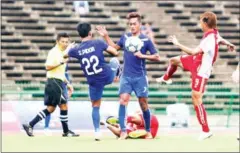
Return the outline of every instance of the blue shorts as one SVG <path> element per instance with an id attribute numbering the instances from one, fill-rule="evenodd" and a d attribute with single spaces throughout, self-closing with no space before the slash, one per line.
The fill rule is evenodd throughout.
<path id="1" fill-rule="evenodd" d="M 135 94 L 138 98 L 143 97 L 148 97 L 148 81 L 147 76 L 133 77 L 135 78 L 123 76 L 120 78 L 120 82 L 119 95 L 120 95 L 124 93 L 128 93 L 131 94 L 133 90 L 135 93 Z"/>
<path id="2" fill-rule="evenodd" d="M 95 101 L 101 99 L 102 97 L 103 92 L 104 88 L 104 85 L 100 86 L 89 86 L 89 92 L 91 101 Z"/>
<path id="3" fill-rule="evenodd" d="M 115 74 L 112 70 L 112 73 L 109 73 L 109 77 L 105 80 L 102 82 L 96 83 L 93 85 L 89 85 L 89 93 L 91 101 L 95 101 L 101 99 L 102 97 L 103 91 L 105 86 L 112 83 L 114 79 L 115 75 Z"/>
<path id="4" fill-rule="evenodd" d="M 117 71 L 119 67 L 119 60 L 118 62 L 117 58 L 112 58 L 109 63 L 109 65 L 111 68 L 111 69 L 110 73 L 109 73 L 107 78 L 101 82 L 97 82 L 93 84 L 95 85 L 89 85 L 89 90 L 90 98 L 93 102 L 94 101 L 98 100 L 102 98 L 103 91 L 105 86 L 112 83 L 116 75 Z"/>

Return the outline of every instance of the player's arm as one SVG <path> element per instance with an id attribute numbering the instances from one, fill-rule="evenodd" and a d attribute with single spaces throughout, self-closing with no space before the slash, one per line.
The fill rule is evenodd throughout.
<path id="1" fill-rule="evenodd" d="M 110 46 L 108 46 L 106 50 L 107 52 L 115 56 L 118 56 L 119 54 L 119 53 L 114 47 Z"/>
<path id="2" fill-rule="evenodd" d="M 69 52 L 74 50 L 75 44 L 75 42 L 74 42 L 70 44 L 69 44 L 67 48 L 66 48 L 64 52 L 66 53 L 64 55 L 63 58 L 68 58 L 69 56 Z"/>
<path id="3" fill-rule="evenodd" d="M 235 51 L 235 45 L 231 43 L 225 39 L 223 38 L 219 35 L 218 36 L 218 43 L 221 45 L 226 45 L 228 47 L 228 51 Z"/>
<path id="4" fill-rule="evenodd" d="M 150 55 L 143 54 L 139 51 L 133 54 L 139 58 L 147 59 L 153 61 L 160 61 L 160 57 L 158 53 L 157 53 Z"/>
<path id="5" fill-rule="evenodd" d="M 46 70 L 49 71 L 54 69 L 58 67 L 59 66 L 63 65 L 65 63 L 63 62 L 59 62 L 58 64 L 50 65 L 45 65 Z"/>
<path id="6" fill-rule="evenodd" d="M 201 48 L 197 47 L 198 48 L 193 49 L 181 44 L 177 39 L 175 35 L 173 35 L 169 37 L 168 40 L 168 41 L 173 43 L 174 45 L 178 46 L 181 50 L 189 55 L 195 55 L 201 52 L 202 52 Z"/>
<path id="7" fill-rule="evenodd" d="M 66 53 L 63 55 L 64 60 L 65 59 L 66 59 L 70 57 L 77 58 L 76 55 L 77 57 L 76 53 L 77 54 L 76 48 L 77 49 L 75 46 L 75 42 L 74 42 L 69 45 L 68 46 L 64 52 Z"/>
<path id="8" fill-rule="evenodd" d="M 148 45 L 146 46 L 148 50 L 150 53 L 151 54 L 146 55 L 148 54 L 142 54 L 141 51 L 139 51 L 133 54 L 139 58 L 147 59 L 151 61 L 160 61 L 160 57 L 159 54 L 158 54 L 156 49 L 152 41 L 150 40 L 148 40 L 145 45 Z"/>
<path id="9" fill-rule="evenodd" d="M 102 36 L 109 46 L 111 46 L 117 50 L 120 50 L 122 48 L 120 46 L 113 42 L 111 38 L 110 38 L 106 29 L 104 26 L 96 26 L 96 29 L 98 33 Z"/>

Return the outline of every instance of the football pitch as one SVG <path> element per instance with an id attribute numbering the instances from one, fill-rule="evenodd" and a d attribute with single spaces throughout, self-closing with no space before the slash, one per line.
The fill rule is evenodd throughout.
<path id="1" fill-rule="evenodd" d="M 61 137 L 60 133 L 56 134 L 52 136 L 46 136 L 42 134 L 38 134 L 34 137 L 29 137 L 24 134 L 26 133 L 8 134 L 2 134 L 2 151 L 5 152 L 239 152 L 239 142 L 236 138 L 236 133 L 224 133 L 224 131 L 221 133 L 217 133 L 209 139 L 202 141 L 198 141 L 195 133 L 186 133 L 166 135 L 159 136 L 155 139 L 149 140 L 134 139 L 122 140 L 117 140 L 112 134 L 103 135 L 101 141 L 94 141 L 93 134 L 89 133 L 80 133 L 80 137 L 74 137 L 76 138 L 69 137 L 67 138 Z"/>

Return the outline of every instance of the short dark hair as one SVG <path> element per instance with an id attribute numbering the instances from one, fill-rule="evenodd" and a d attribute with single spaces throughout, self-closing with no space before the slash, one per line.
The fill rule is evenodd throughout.
<path id="1" fill-rule="evenodd" d="M 137 18 L 140 23 L 141 21 L 141 15 L 137 12 L 132 12 L 128 14 L 127 17 L 128 20 L 132 18 Z"/>
<path id="2" fill-rule="evenodd" d="M 87 37 L 89 33 L 91 30 L 91 25 L 88 23 L 79 23 L 77 27 L 77 29 L 79 36 L 83 38 Z"/>
<path id="3" fill-rule="evenodd" d="M 59 41 L 62 37 L 67 38 L 71 37 L 65 32 L 60 32 L 62 33 L 58 33 L 57 36 L 57 41 Z"/>

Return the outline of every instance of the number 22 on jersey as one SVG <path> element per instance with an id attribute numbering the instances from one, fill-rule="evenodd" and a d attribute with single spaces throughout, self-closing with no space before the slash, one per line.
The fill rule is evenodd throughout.
<path id="1" fill-rule="evenodd" d="M 82 64 L 86 65 L 85 66 L 85 68 L 87 75 L 92 75 L 97 74 L 103 71 L 103 69 L 101 68 L 97 69 L 98 63 L 99 65 L 99 60 L 97 56 L 93 55 L 88 59 L 89 58 L 83 58 L 82 60 Z M 90 71 L 90 70 L 91 66 L 93 71 Z"/>

